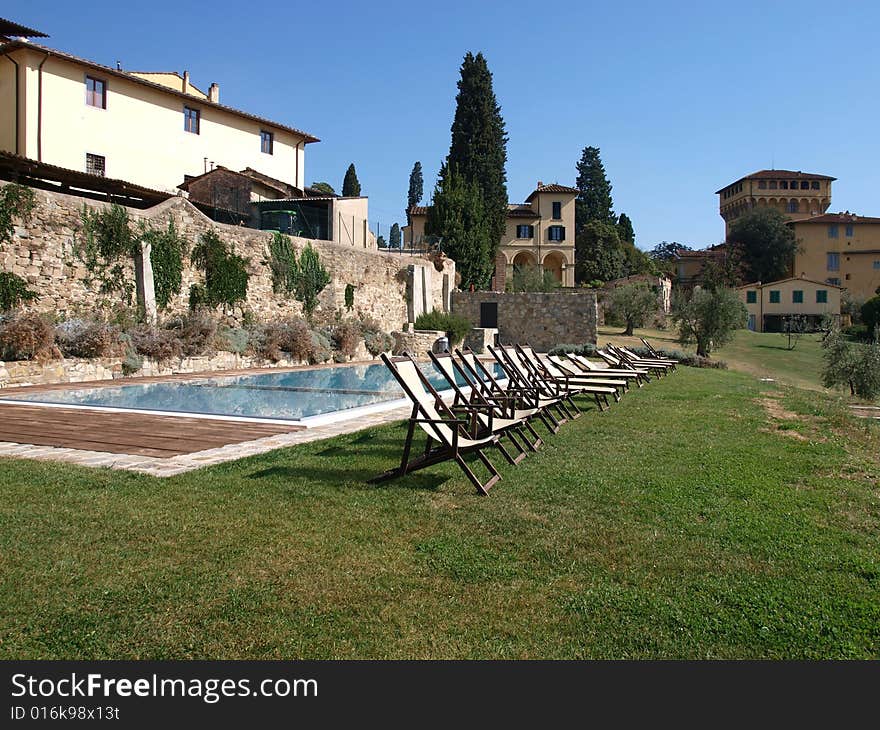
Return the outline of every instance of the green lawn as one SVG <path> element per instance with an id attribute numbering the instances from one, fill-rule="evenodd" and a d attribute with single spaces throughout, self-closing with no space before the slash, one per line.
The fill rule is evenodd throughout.
<path id="1" fill-rule="evenodd" d="M 779 333 L 758 333 L 739 329 L 731 343 L 711 354 L 711 358 L 725 361 L 731 369 L 750 374 L 760 378 L 772 378 L 781 382 L 801 388 L 816 390 L 824 390 L 821 384 L 822 356 L 821 335 L 815 334 L 804 335 L 795 345 L 794 349 L 788 350 L 788 340 Z M 599 328 L 599 345 L 609 342 L 642 346 L 639 336 L 645 336 L 654 346 L 693 352 L 694 345 L 684 346 L 677 344 L 675 332 L 649 329 L 636 329 L 634 338 L 620 335 L 621 328 L 608 326 Z"/>
<path id="2" fill-rule="evenodd" d="M 880 428 L 850 419 L 832 398 L 759 381 L 738 372 L 680 368 L 679 372 L 627 396 L 607 413 L 587 412 L 517 467 L 502 466 L 503 479 L 488 498 L 479 498 L 454 465 L 441 465 L 377 488 L 364 481 L 397 460 L 404 428 L 393 426 L 284 450 L 169 479 L 19 460 L 0 461 L 0 658 L 301 658 L 880 657 Z"/>

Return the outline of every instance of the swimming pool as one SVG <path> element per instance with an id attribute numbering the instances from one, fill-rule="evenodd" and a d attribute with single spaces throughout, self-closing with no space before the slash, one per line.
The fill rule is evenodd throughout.
<path id="1" fill-rule="evenodd" d="M 46 405 L 119 409 L 136 412 L 141 411 L 266 420 L 299 421 L 342 412 L 351 417 L 353 409 L 376 410 L 394 405 L 404 394 L 385 365 L 381 364 L 342 366 L 237 376 L 208 377 L 182 381 L 142 383 L 86 388 L 69 388 L 9 395 L 3 394 L 2 400 L 13 402 L 28 402 Z M 444 378 L 430 362 L 419 365 L 434 386 L 441 389 L 447 386 Z"/>

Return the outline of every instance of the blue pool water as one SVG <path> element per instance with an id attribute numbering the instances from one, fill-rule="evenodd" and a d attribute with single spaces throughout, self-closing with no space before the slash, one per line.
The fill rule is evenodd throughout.
<path id="1" fill-rule="evenodd" d="M 172 382 L 160 382 L 103 387 L 77 388 L 11 395 L 3 394 L 3 399 L 54 404 L 103 407 L 213 415 L 295 420 L 402 398 L 404 394 L 385 365 L 381 364 L 345 366 L 252 375 L 216 377 Z M 420 365 L 433 385 L 439 389 L 448 388 L 443 377 L 430 363 Z"/>

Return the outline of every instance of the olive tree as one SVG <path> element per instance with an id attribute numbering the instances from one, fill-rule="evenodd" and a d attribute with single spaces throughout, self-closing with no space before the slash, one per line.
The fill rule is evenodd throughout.
<path id="1" fill-rule="evenodd" d="M 632 335 L 634 327 L 643 325 L 645 321 L 652 313 L 656 312 L 658 307 L 657 294 L 647 285 L 643 283 L 631 283 L 615 288 L 610 295 L 610 302 L 612 311 L 627 324 L 623 335 Z"/>
<path id="2" fill-rule="evenodd" d="M 684 344 L 696 343 L 698 356 L 709 357 L 712 350 L 722 346 L 733 339 L 735 330 L 746 327 L 748 316 L 747 309 L 734 291 L 726 288 L 708 289 L 696 288 L 689 300 L 682 299 L 677 302 L 672 317 L 679 330 L 679 343 Z"/>

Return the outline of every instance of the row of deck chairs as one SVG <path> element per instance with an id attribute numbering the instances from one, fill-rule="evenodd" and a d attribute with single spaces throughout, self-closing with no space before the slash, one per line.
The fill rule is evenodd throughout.
<path id="1" fill-rule="evenodd" d="M 392 357 L 383 354 L 382 359 L 413 405 L 400 465 L 372 479 L 370 483 L 379 483 L 449 460 L 455 461 L 480 494 L 485 495 L 502 477 L 485 452 L 496 448 L 509 464 L 517 464 L 544 444 L 537 425 L 554 435 L 566 421 L 580 417 L 581 411 L 573 398 L 581 396 L 592 398 L 601 412 L 610 406 L 609 396 L 617 402 L 632 385 L 641 387 L 653 377 L 662 377 L 675 369 L 675 361 L 663 358 L 650 347 L 651 356 L 640 357 L 626 348 L 608 346 L 598 352 L 604 365 L 575 354 L 558 357 L 538 353 L 528 345 L 498 346 L 487 348 L 495 361 L 483 360 L 469 349 L 429 355 L 445 382 L 443 388 L 437 389 L 409 354 Z M 481 479 L 464 458 L 473 453 L 489 475 Z M 423 451 L 414 454 L 414 439 L 419 428 L 428 436 Z M 448 403 L 440 394 L 441 390 L 453 393 Z M 495 372 L 496 363 L 503 375 Z"/>

